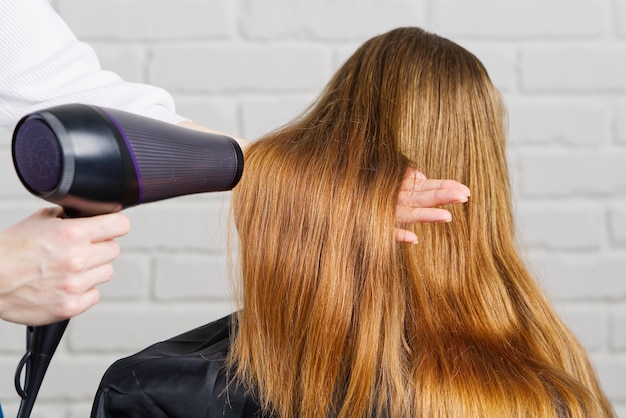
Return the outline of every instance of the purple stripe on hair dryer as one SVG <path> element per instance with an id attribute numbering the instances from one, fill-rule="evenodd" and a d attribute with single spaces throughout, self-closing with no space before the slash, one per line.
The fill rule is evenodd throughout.
<path id="1" fill-rule="evenodd" d="M 21 181 L 32 194 L 63 207 L 68 217 L 79 217 L 116 212 L 128 207 L 178 196 L 196 193 L 231 190 L 238 182 L 243 172 L 243 154 L 238 144 L 230 137 L 192 130 L 122 111 L 81 104 L 69 104 L 42 110 L 25 116 L 18 123 L 13 134 L 12 149 L 14 166 Z M 15 378 L 16 389 L 22 398 L 18 418 L 28 417 L 51 359 L 65 330 L 68 320 L 46 326 L 27 328 L 27 351 L 18 367 Z M 19 385 L 24 366 L 26 370 L 24 389 Z"/>

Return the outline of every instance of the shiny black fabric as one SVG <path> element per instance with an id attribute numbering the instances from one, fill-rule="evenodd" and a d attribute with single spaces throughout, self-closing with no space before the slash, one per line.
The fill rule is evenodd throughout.
<path id="1" fill-rule="evenodd" d="M 231 384 L 227 392 L 224 361 L 229 349 L 233 317 L 231 315 L 150 347 L 134 355 L 117 361 L 105 373 L 95 398 L 91 414 L 92 418 L 114 418 L 135 417 L 158 418 L 170 417 L 191 418 L 201 417 L 240 418 L 269 418 L 262 413 L 251 395 L 245 392 L 241 385 Z"/>

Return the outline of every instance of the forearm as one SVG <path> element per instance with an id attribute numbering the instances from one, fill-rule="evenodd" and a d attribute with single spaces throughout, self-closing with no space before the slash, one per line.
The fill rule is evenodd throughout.
<path id="1" fill-rule="evenodd" d="M 88 45 L 78 40 L 69 28 L 45 0 L 1 0 L 0 5 L 0 109 L 0 126 L 12 127 L 23 115 L 39 109 L 65 103 L 77 102 L 115 108 L 177 124 L 186 119 L 175 113 L 173 97 L 163 89 L 144 84 L 126 82 L 114 73 L 101 68 L 95 51 Z"/>

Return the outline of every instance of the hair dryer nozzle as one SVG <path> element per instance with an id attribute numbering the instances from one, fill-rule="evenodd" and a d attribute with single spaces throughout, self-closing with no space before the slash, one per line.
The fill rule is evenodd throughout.
<path id="1" fill-rule="evenodd" d="M 71 104 L 54 107 L 30 114 L 21 119 L 14 132 L 12 145 L 14 165 L 21 181 L 30 192 L 37 196 L 62 206 L 74 217 L 114 212 L 135 205 L 193 193 L 230 190 L 239 182 L 243 168 L 243 153 L 233 138 L 193 130 L 125 112 L 79 104 Z"/>

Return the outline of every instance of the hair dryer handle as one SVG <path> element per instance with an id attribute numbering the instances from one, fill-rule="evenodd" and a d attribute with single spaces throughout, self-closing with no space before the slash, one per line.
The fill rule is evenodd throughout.
<path id="1" fill-rule="evenodd" d="M 43 326 L 27 326 L 27 337 L 26 352 L 18 365 L 15 376 L 15 386 L 16 390 L 22 399 L 17 417 L 20 418 L 25 418 L 29 417 L 42 382 L 51 360 L 70 320 L 65 320 L 60 322 Z M 24 367 L 26 368 L 25 372 L 24 387 L 21 387 L 20 381 Z"/>

